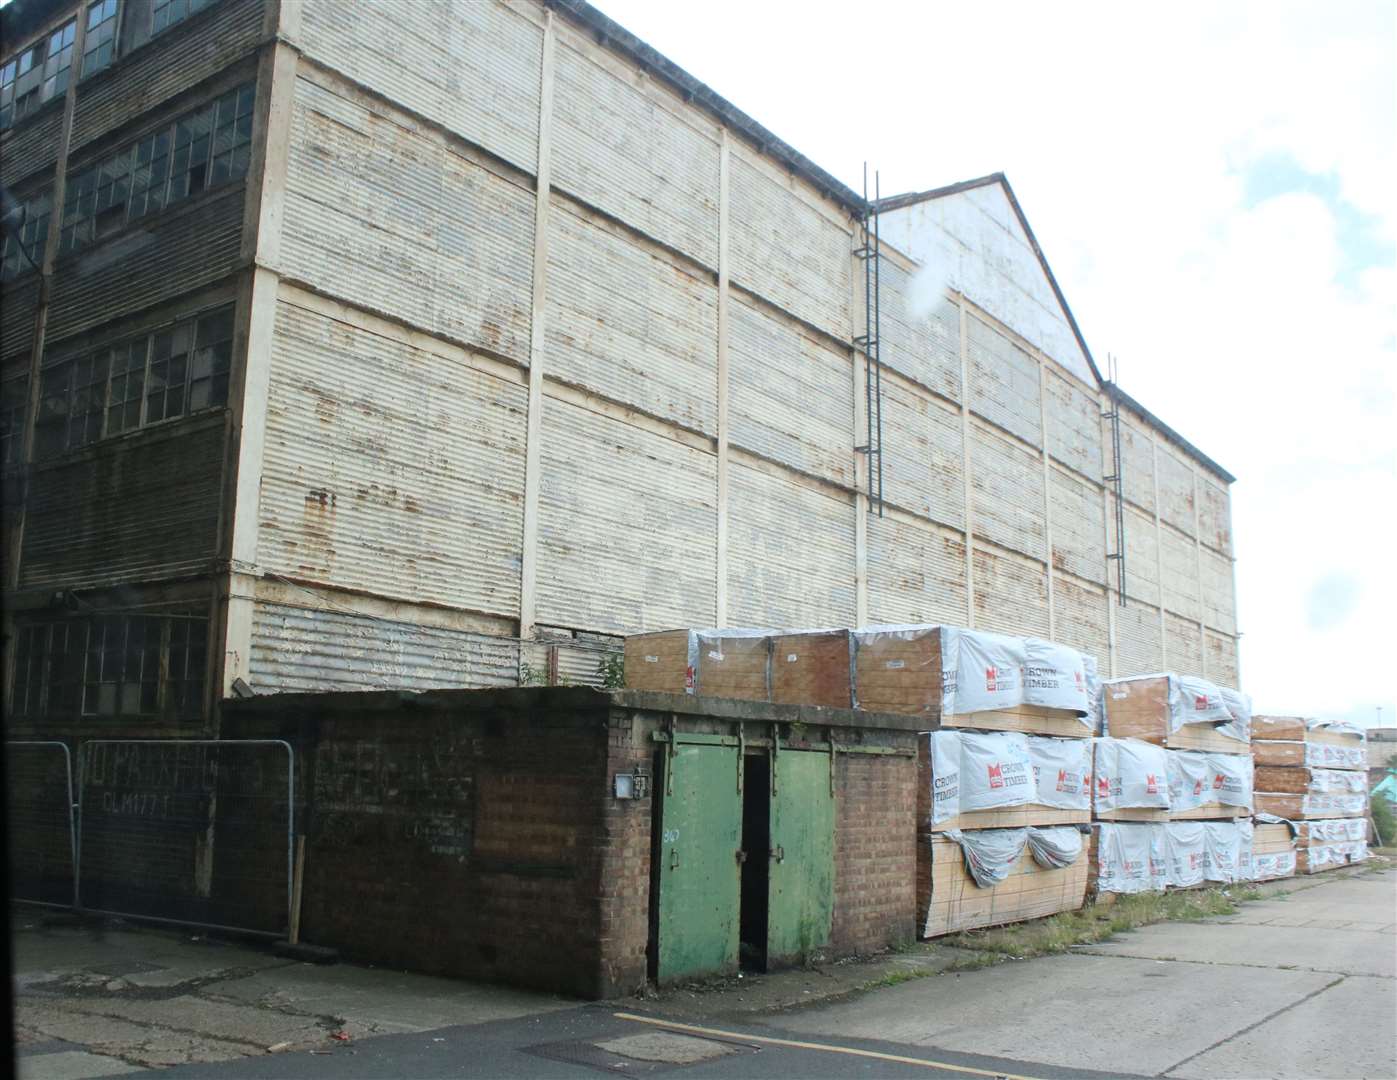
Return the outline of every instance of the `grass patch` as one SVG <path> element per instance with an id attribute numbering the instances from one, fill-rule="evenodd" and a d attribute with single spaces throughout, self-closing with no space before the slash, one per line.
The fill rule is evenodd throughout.
<path id="1" fill-rule="evenodd" d="M 891 987 L 931 975 L 931 971 L 915 968 L 899 968 L 887 972 L 878 978 L 869 981 L 859 986 L 859 990 L 870 990 Z"/>
<path id="2" fill-rule="evenodd" d="M 1121 896 L 1112 904 L 1095 905 L 1033 921 L 979 931 L 969 931 L 944 940 L 945 944 L 999 957 L 1026 958 L 1062 953 L 1076 945 L 1097 943 L 1123 931 L 1165 921 L 1196 921 L 1236 913 L 1238 901 L 1256 899 L 1262 894 L 1256 889 L 1245 887 L 1224 891 L 1220 889 L 1184 890 Z"/>

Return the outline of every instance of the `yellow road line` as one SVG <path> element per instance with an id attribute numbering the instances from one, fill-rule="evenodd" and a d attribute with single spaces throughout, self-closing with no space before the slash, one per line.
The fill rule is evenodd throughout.
<path id="1" fill-rule="evenodd" d="M 988 1070 L 856 1048 L 754 1035 L 675 1022 L 634 1014 L 617 1012 L 613 1015 L 617 1018 L 702 1035 L 724 1038 L 736 1041 L 762 1043 L 793 1048 L 830 1052 L 995 1078 L 1006 1080 L 1036 1080 L 1032 1078 L 993 1070 Z"/>

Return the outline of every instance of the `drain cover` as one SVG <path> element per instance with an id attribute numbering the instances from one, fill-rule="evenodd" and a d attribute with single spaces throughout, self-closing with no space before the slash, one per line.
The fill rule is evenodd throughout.
<path id="1" fill-rule="evenodd" d="M 118 961 L 103 965 L 95 966 L 88 969 L 91 973 L 112 977 L 146 973 L 165 970 L 163 966 L 143 961 L 133 960 Z"/>
<path id="2" fill-rule="evenodd" d="M 599 1049 L 635 1060 L 676 1065 L 687 1065 L 734 1053 L 737 1048 L 731 1045 L 671 1032 L 659 1031 L 625 1036 L 595 1043 Z"/>

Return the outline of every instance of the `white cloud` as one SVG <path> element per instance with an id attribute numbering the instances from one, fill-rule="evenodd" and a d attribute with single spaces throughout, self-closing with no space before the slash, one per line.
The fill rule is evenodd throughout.
<path id="1" fill-rule="evenodd" d="M 1397 706 L 1392 683 L 1374 686 L 1374 660 L 1393 651 L 1397 585 L 1390 563 L 1397 532 L 1397 275 L 1389 254 L 1397 229 L 1397 54 L 1393 4 L 1356 0 L 1338 6 L 1271 2 L 1148 6 L 1105 3 L 862 4 L 853 22 L 847 4 L 714 1 L 701 5 L 656 5 L 647 0 L 598 0 L 603 9 L 827 169 L 856 187 L 865 158 L 883 170 L 883 193 L 926 188 L 1002 169 L 1008 174 L 1095 354 L 1119 356 L 1123 386 L 1240 478 L 1234 490 L 1243 681 L 1264 708 L 1332 713 L 1371 721 L 1379 704 L 1392 724 Z M 1335 184 L 1349 221 L 1364 215 L 1373 229 L 1358 248 L 1336 215 L 1339 205 L 1314 193 L 1287 193 L 1247 206 L 1248 173 L 1279 157 Z M 1319 583 L 1339 577 L 1357 584 L 1344 622 L 1322 630 L 1310 626 L 1308 599 Z M 1354 258 L 1385 250 L 1389 260 L 1346 275 Z M 871 54 L 860 60 L 864 33 L 873 39 Z"/>

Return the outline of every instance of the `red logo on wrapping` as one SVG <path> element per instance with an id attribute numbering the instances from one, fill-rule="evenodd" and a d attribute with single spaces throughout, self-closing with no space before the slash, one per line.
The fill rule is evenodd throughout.
<path id="1" fill-rule="evenodd" d="M 1158 780 L 1156 775 L 1152 774 L 1146 774 L 1146 786 L 1147 794 L 1156 794 L 1158 791 Z"/>
<path id="2" fill-rule="evenodd" d="M 998 671 L 995 667 L 991 666 L 986 668 L 986 690 L 992 692 L 996 690 L 997 686 Z"/>
<path id="3" fill-rule="evenodd" d="M 1205 694 L 1197 694 L 1195 697 L 1195 703 L 1194 707 L 1196 711 L 1206 711 L 1209 707 L 1209 697 Z"/>
<path id="4" fill-rule="evenodd" d="M 694 667 L 691 665 L 686 668 L 686 688 L 690 690 L 694 689 L 695 683 L 695 676 Z"/>
<path id="5" fill-rule="evenodd" d="M 1204 784 L 1203 780 L 1200 779 L 1195 782 L 1193 794 L 1196 796 L 1201 794 L 1203 790 Z"/>
<path id="6" fill-rule="evenodd" d="M 1000 788 L 1004 786 L 1001 764 L 997 763 L 987 766 L 989 787 L 994 788 Z"/>
<path id="7" fill-rule="evenodd" d="M 1223 774 L 1216 774 L 1214 778 L 1213 787 L 1216 790 L 1221 789 L 1224 784 L 1225 778 Z"/>
<path id="8" fill-rule="evenodd" d="M 1104 775 L 1097 778 L 1097 788 L 1100 795 L 1104 796 L 1109 795 L 1110 789 L 1109 778 Z"/>

